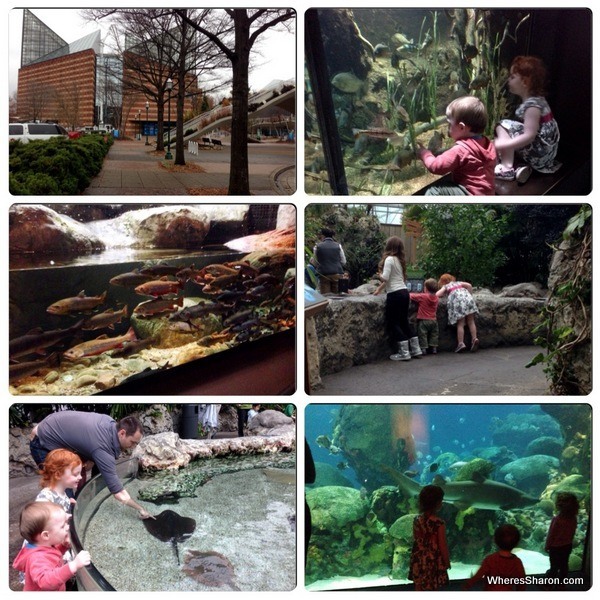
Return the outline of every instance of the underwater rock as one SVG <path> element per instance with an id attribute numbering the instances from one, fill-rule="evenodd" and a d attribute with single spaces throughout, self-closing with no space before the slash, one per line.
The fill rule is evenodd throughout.
<path id="1" fill-rule="evenodd" d="M 189 550 L 184 557 L 184 563 L 182 570 L 189 576 L 195 579 L 201 583 L 210 587 L 219 587 L 226 586 L 238 592 L 239 588 L 234 581 L 234 568 L 230 561 L 222 554 L 215 552 L 204 552 L 193 550 Z"/>
<path id="2" fill-rule="evenodd" d="M 352 9 L 342 9 L 320 11 L 319 18 L 325 55 L 325 62 L 330 73 L 335 73 L 352 71 L 359 78 L 366 78 L 370 70 L 372 62 L 372 54 L 359 39 L 356 25 Z"/>
<path id="3" fill-rule="evenodd" d="M 560 428 L 558 424 L 553 418 L 546 414 L 534 413 L 519 414 L 511 413 L 502 419 L 494 418 L 491 420 L 490 425 L 494 445 L 505 446 L 517 454 L 517 456 L 523 456 L 527 446 L 531 441 L 542 436 L 546 436 L 558 438 L 561 437 Z"/>
<path id="4" fill-rule="evenodd" d="M 333 443 L 341 449 L 345 457 L 356 473 L 359 480 L 366 482 L 365 487 L 370 491 L 390 482 L 388 478 L 381 470 L 380 465 L 392 465 L 403 472 L 415 458 L 414 440 L 412 434 L 411 408 L 407 405 L 398 405 L 380 404 L 378 405 L 345 405 L 340 410 L 335 421 Z"/>
<path id="5" fill-rule="evenodd" d="M 557 438 L 548 436 L 542 436 L 529 442 L 525 451 L 525 456 L 529 456 L 537 454 L 541 454 L 560 458 L 563 451 L 563 441 Z"/>
<path id="6" fill-rule="evenodd" d="M 516 454 L 504 446 L 491 446 L 487 447 L 474 449 L 473 454 L 477 456 L 493 463 L 497 467 L 504 465 L 517 459 L 518 458 Z"/>
<path id="7" fill-rule="evenodd" d="M 306 486 L 307 488 L 311 488 L 331 486 L 354 487 L 352 483 L 341 473 L 339 469 L 328 463 L 318 462 L 315 463 L 316 475 L 315 483 Z"/>
<path id="8" fill-rule="evenodd" d="M 9 210 L 9 250 L 11 254 L 27 253 L 44 254 L 50 252 L 56 255 L 83 255 L 104 250 L 105 244 L 85 225 L 67 216 L 62 215 L 47 207 L 39 205 L 12 205 Z"/>
<path id="9" fill-rule="evenodd" d="M 331 531 L 335 532 L 347 525 L 365 517 L 369 510 L 369 506 L 367 502 L 361 495 L 360 491 L 352 488 L 337 486 L 326 486 L 306 491 L 306 500 L 311 510 L 312 524 L 314 530 Z"/>
<path id="10" fill-rule="evenodd" d="M 543 492 L 542 497 L 554 501 L 557 494 L 561 492 L 568 492 L 574 494 L 580 501 L 589 498 L 590 490 L 590 480 L 579 474 L 573 474 L 566 477 L 557 483 L 550 484 Z"/>
<path id="11" fill-rule="evenodd" d="M 371 495 L 371 509 L 376 515 L 378 520 L 388 527 L 397 519 L 398 515 L 406 512 L 406 499 L 396 486 L 383 486 L 373 491 Z"/>
<path id="12" fill-rule="evenodd" d="M 547 404 L 541 405 L 542 410 L 553 417 L 559 423 L 562 436 L 565 441 L 565 447 L 561 455 L 561 466 L 565 472 L 578 472 L 583 473 L 588 471 L 591 458 L 591 408 L 588 404 Z"/>
<path id="13" fill-rule="evenodd" d="M 406 514 L 396 520 L 389 529 L 389 534 L 401 542 L 408 544 L 412 544 L 413 540 L 413 526 L 414 520 L 417 514 Z"/>
<path id="14" fill-rule="evenodd" d="M 296 478 L 291 476 L 295 471 L 295 455 L 288 453 L 277 453 L 249 456 L 245 456 L 243 460 L 236 460 L 236 457 L 213 458 L 194 462 L 184 469 L 175 473 L 171 471 L 161 471 L 154 473 L 145 473 L 139 478 L 145 482 L 138 492 L 138 499 L 158 504 L 169 503 L 176 503 L 181 498 L 196 497 L 197 488 L 203 486 L 214 477 L 228 473 L 234 473 L 261 468 L 266 477 L 265 471 L 275 478 L 283 479 L 287 482 Z"/>
<path id="15" fill-rule="evenodd" d="M 556 457 L 543 455 L 533 455 L 526 457 L 520 458 L 500 468 L 500 475 L 505 481 L 510 483 L 523 490 L 536 496 L 540 495 L 547 485 L 552 475 L 551 470 L 557 471 L 559 467 L 559 461 Z"/>
<path id="16" fill-rule="evenodd" d="M 485 478 L 488 478 L 495 468 L 494 464 L 482 458 L 475 458 L 459 469 L 454 479 L 456 481 L 471 481 L 475 473 L 479 474 Z"/>

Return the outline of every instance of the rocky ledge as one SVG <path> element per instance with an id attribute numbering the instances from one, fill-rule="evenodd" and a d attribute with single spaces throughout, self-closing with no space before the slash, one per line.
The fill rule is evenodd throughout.
<path id="1" fill-rule="evenodd" d="M 239 438 L 214 439 L 206 440 L 192 440 L 182 439 L 175 432 L 168 432 L 144 437 L 132 455 L 139 460 L 140 469 L 148 471 L 165 470 L 175 470 L 189 465 L 193 460 L 229 456 L 261 454 L 272 454 L 280 452 L 292 452 L 295 448 L 295 432 L 291 429 L 279 435 L 266 437 L 262 436 L 251 436 Z"/>
<path id="2" fill-rule="evenodd" d="M 321 375 L 334 373 L 355 365 L 366 364 L 381 360 L 389 355 L 391 348 L 386 331 L 385 318 L 385 295 L 373 296 L 372 291 L 376 288 L 376 283 L 369 283 L 351 292 L 347 297 L 331 299 L 326 309 L 315 317 L 316 333 Z M 506 287 L 500 294 L 494 294 L 487 289 L 475 290 L 474 294 L 479 310 L 477 325 L 481 348 L 504 346 L 532 345 L 535 335 L 532 331 L 540 322 L 540 312 L 545 304 L 546 291 L 533 284 Z M 448 324 L 446 301 L 444 297 L 439 303 L 437 314 L 439 330 L 439 350 L 452 351 L 456 345 L 456 328 Z M 416 326 L 416 306 L 412 303 L 408 318 Z M 467 343 L 470 335 L 466 331 Z"/>

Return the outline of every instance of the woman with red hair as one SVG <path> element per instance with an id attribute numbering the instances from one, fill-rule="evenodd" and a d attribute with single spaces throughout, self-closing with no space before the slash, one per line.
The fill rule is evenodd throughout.
<path id="1" fill-rule="evenodd" d="M 517 56 L 512 62 L 507 84 L 510 92 L 520 97 L 522 102 L 515 112 L 517 120 L 503 119 L 497 127 L 494 143 L 501 162 L 496 166 L 495 175 L 498 179 L 525 183 L 533 169 L 542 173 L 555 173 L 562 164 L 555 161 L 560 137 L 558 125 L 544 96 L 545 92 L 546 69 L 543 62 L 535 56 Z M 515 166 L 515 155 L 526 164 Z"/>

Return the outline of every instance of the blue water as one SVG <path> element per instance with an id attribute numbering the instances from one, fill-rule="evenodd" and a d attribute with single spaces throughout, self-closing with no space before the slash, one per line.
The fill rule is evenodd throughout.
<path id="1" fill-rule="evenodd" d="M 451 452 L 455 454 L 462 460 L 468 460 L 474 457 L 473 449 L 493 446 L 491 424 L 493 419 L 503 419 L 512 414 L 541 413 L 539 406 L 534 404 L 431 404 L 427 405 L 415 404 L 412 407 L 416 453 L 415 460 L 411 467 L 419 471 L 429 468 L 440 453 Z M 323 434 L 331 439 L 341 405 L 337 404 L 309 404 L 305 409 L 306 435 L 314 461 L 329 464 L 340 469 L 345 477 L 354 483 L 359 488 L 361 484 L 351 466 L 341 469 L 345 460 L 343 453 L 333 454 L 327 449 L 317 444 L 316 439 Z"/>

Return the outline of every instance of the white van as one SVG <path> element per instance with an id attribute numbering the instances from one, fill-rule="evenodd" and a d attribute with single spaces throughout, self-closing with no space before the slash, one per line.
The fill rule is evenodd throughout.
<path id="1" fill-rule="evenodd" d="M 9 123 L 9 141 L 17 140 L 24 144 L 34 140 L 47 140 L 56 137 L 68 137 L 68 133 L 66 129 L 57 124 L 49 123 Z"/>

